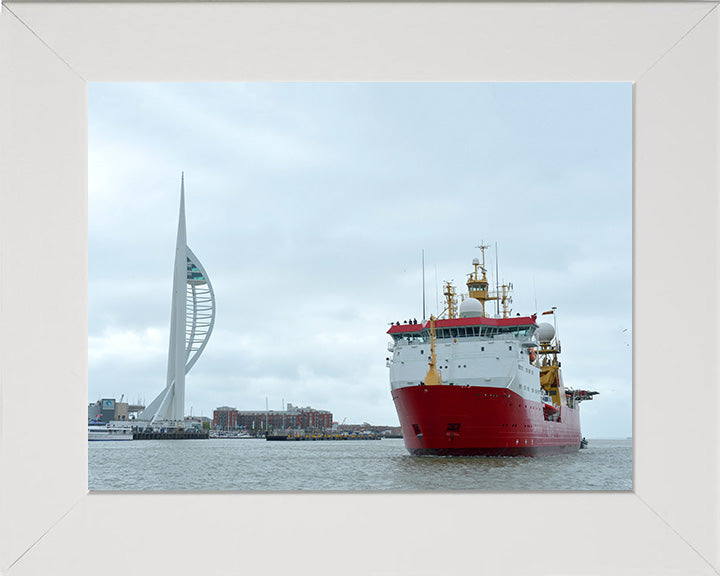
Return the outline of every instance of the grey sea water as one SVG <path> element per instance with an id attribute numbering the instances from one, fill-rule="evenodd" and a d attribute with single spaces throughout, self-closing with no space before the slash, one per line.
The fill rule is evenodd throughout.
<path id="1" fill-rule="evenodd" d="M 551 490 L 632 490 L 632 440 L 590 440 L 589 448 L 571 454 L 530 458 L 412 457 L 405 449 L 402 439 L 354 441 L 293 442 L 270 442 L 260 439 L 210 439 L 177 441 L 88 442 L 89 490 L 200 490 L 277 491 L 300 490 L 331 491 L 367 491 L 390 490 L 400 491 Z"/>

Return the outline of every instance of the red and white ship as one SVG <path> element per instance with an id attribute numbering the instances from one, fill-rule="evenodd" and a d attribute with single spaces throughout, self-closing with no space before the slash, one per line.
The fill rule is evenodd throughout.
<path id="1" fill-rule="evenodd" d="M 584 441 L 580 428 L 579 407 L 580 401 L 591 399 L 597 392 L 565 388 L 558 358 L 561 348 L 556 335 L 554 309 L 543 314 L 553 315 L 553 324 L 537 321 L 536 315 L 513 317 L 509 308 L 511 284 L 504 284 L 491 293 L 486 275 L 484 252 L 487 246 L 481 246 L 484 261 L 473 259 L 474 271 L 467 280 L 468 294 L 458 307 L 456 293 L 451 283 L 446 282 L 444 292 L 447 305 L 442 318 L 393 324 L 388 332 L 394 341 L 388 344 L 391 392 L 401 424 L 405 445 L 410 453 L 420 455 L 530 456 L 578 451 Z M 496 318 L 486 314 L 486 303 L 497 300 Z"/>

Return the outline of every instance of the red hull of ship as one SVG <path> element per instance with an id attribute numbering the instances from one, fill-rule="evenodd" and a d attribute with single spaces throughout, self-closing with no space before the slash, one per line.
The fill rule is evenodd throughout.
<path id="1" fill-rule="evenodd" d="M 558 422 L 545 420 L 542 404 L 526 400 L 517 394 L 506 389 L 448 385 L 428 386 L 421 385 L 394 389 L 392 395 L 398 414 L 407 450 L 414 455 L 491 456 L 534 456 L 578 451 L 581 437 L 578 409 L 561 407 Z"/>

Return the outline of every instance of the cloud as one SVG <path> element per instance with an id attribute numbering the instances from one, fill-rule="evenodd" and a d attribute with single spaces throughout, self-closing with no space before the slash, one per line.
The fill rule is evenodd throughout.
<path id="1" fill-rule="evenodd" d="M 421 250 L 425 250 L 425 295 L 427 314 L 442 308 L 441 281 L 453 279 L 461 293 L 480 241 L 491 242 L 487 266 L 494 284 L 497 241 L 501 278 L 515 285 L 513 309 L 523 314 L 558 306 L 567 383 L 606 387 L 594 406 L 613 406 L 583 420 L 588 434 L 628 435 L 631 357 L 617 328 L 631 328 L 630 89 L 621 85 L 345 84 L 256 84 L 103 84 L 90 86 L 89 261 L 89 399 L 121 393 L 150 400 L 164 387 L 170 299 L 181 171 L 185 171 L 188 242 L 209 273 L 218 302 L 215 330 L 202 357 L 188 376 L 187 402 L 197 414 L 228 403 L 242 409 L 281 408 L 282 400 L 332 411 L 338 420 L 396 424 L 385 364 L 388 322 L 422 316 L 423 296 Z"/>

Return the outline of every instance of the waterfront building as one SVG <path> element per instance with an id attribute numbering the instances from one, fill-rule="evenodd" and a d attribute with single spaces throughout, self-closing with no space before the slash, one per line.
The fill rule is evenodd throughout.
<path id="1" fill-rule="evenodd" d="M 214 325 L 215 315 L 215 302 L 214 293 L 208 276 L 200 262 L 187 245 L 184 196 L 184 174 L 181 181 L 181 195 L 175 258 L 171 312 L 170 336 L 166 385 L 160 393 L 138 416 L 138 420 L 150 422 L 160 421 L 184 421 L 185 387 L 185 376 L 197 361 L 208 341 Z"/>
<path id="2" fill-rule="evenodd" d="M 88 421 L 104 422 L 119 421 L 128 421 L 128 403 L 124 402 L 118 402 L 113 398 L 104 398 L 88 405 Z"/>
<path id="3" fill-rule="evenodd" d="M 235 429 L 239 427 L 238 422 L 238 409 L 226 406 L 222 406 L 217 408 L 213 413 L 213 418 L 212 425 L 215 430 L 219 428 L 225 430 Z"/>
<path id="4" fill-rule="evenodd" d="M 285 411 L 263 410 L 237 411 L 237 418 L 238 426 L 251 430 L 284 429 L 323 430 L 332 428 L 332 413 L 325 410 L 318 410 L 311 407 L 296 407 L 289 403 Z"/>
<path id="5" fill-rule="evenodd" d="M 204 416 L 186 416 L 184 420 L 185 424 L 190 427 L 197 428 L 207 429 L 209 430 L 212 425 L 212 419 Z"/>

